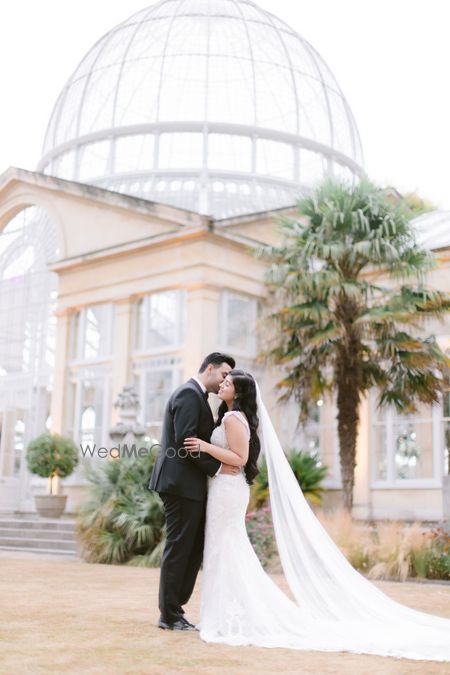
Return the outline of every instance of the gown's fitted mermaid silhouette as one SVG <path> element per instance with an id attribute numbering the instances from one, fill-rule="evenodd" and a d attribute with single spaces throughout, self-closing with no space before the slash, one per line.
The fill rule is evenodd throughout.
<path id="1" fill-rule="evenodd" d="M 337 652 L 341 651 L 441 661 L 450 660 L 450 620 L 413 610 L 392 600 L 354 570 L 325 531 L 307 504 L 282 450 L 258 392 L 259 436 L 268 465 L 270 494 L 275 533 L 283 569 L 296 602 L 291 601 L 263 570 L 246 533 L 245 516 L 250 494 L 243 469 L 238 476 L 219 475 L 208 480 L 208 491 L 201 599 L 200 636 L 204 641 L 236 645 L 248 645 Z M 223 423 L 213 430 L 211 444 L 229 448 Z M 237 411 L 229 411 L 223 416 L 235 415 L 251 434 L 245 416 Z"/>

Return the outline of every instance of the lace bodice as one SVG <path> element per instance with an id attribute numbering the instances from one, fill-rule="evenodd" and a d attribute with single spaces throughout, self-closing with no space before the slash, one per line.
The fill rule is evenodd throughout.
<path id="1" fill-rule="evenodd" d="M 235 416 L 245 427 L 247 431 L 249 438 L 250 436 L 250 430 L 248 422 L 245 416 L 242 412 L 236 410 L 232 410 L 225 413 L 219 426 L 214 428 L 211 438 L 210 442 L 215 445 L 228 449 L 230 448 L 226 434 L 225 424 L 224 423 L 227 417 L 231 416 Z"/>

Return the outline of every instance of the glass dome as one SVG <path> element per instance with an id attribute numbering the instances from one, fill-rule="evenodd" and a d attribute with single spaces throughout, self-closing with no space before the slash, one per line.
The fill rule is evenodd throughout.
<path id="1" fill-rule="evenodd" d="M 332 73 L 314 48 L 285 23 L 248 0 L 161 0 L 113 28 L 92 47 L 65 85 L 51 114 L 38 171 L 209 214 L 217 218 L 276 208 L 294 203 L 296 196 L 327 174 L 351 179 L 362 171 L 361 143 L 353 115 Z"/>
<path id="2" fill-rule="evenodd" d="M 418 243 L 422 246 L 431 250 L 450 247 L 450 211 L 436 210 L 421 215 L 412 220 L 411 224 L 414 229 Z"/>

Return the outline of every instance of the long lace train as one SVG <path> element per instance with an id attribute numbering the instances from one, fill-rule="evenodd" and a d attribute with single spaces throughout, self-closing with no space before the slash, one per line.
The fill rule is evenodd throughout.
<path id="1" fill-rule="evenodd" d="M 209 480 L 201 607 L 200 637 L 206 641 L 237 645 L 251 644 L 259 646 L 325 651 L 340 651 L 427 660 L 450 661 L 450 620 L 411 609 L 392 600 L 355 570 L 328 535 L 308 505 L 289 466 L 265 408 L 258 393 L 259 434 L 268 465 L 270 496 L 276 538 L 284 573 L 296 602 L 291 601 L 263 570 L 247 536 L 245 525 L 245 514 L 249 498 L 249 489 L 243 473 L 236 477 L 221 475 Z M 214 430 L 212 443 L 228 447 L 223 424 Z"/>

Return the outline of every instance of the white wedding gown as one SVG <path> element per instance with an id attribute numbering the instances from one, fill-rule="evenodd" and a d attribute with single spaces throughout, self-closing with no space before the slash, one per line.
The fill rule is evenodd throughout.
<path id="1" fill-rule="evenodd" d="M 342 575 L 342 584 L 327 573 L 327 565 L 315 554 L 288 551 L 295 538 L 295 532 L 286 537 L 287 529 L 280 521 L 280 503 L 272 501 L 275 532 L 286 577 L 297 602 L 290 600 L 263 570 L 246 533 L 245 518 L 250 493 L 243 469 L 238 476 L 221 475 L 209 478 L 201 597 L 200 636 L 204 642 L 338 652 L 349 652 L 443 661 L 450 660 L 450 621 L 410 609 L 391 600 L 352 568 L 331 540 L 330 556 L 338 556 L 335 563 L 348 566 L 337 571 Z M 276 478 L 283 480 L 283 492 L 294 488 L 287 475 L 270 475 L 271 465 L 269 461 L 269 485 L 272 477 L 271 495 L 276 492 Z M 223 423 L 212 432 L 211 443 L 228 449 Z M 247 420 L 240 412 L 232 411 L 224 415 L 236 415 L 249 431 Z M 292 511 L 286 518 L 296 524 L 296 517 Z M 317 539 L 328 536 L 320 526 Z M 312 558 L 314 563 L 307 574 L 305 566 Z M 295 570 L 291 564 L 297 555 L 298 566 Z M 307 507 L 310 514 L 304 520 L 311 517 L 318 522 L 311 510 Z M 284 464 L 280 456 L 277 464 Z"/>

